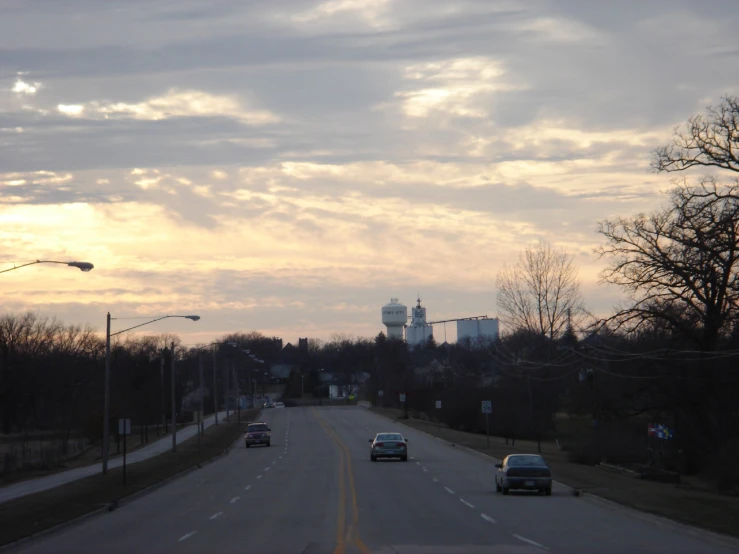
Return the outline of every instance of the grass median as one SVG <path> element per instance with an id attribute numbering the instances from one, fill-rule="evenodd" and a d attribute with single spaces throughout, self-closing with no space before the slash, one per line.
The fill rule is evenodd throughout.
<path id="1" fill-rule="evenodd" d="M 739 498 L 703 490 L 694 490 L 685 486 L 647 481 L 607 471 L 597 467 L 569 462 L 569 454 L 550 442 L 542 442 L 542 454 L 552 468 L 554 479 L 579 491 L 589 493 L 638 510 L 734 537 L 739 537 Z M 455 444 L 467 447 L 500 459 L 509 454 L 520 453 L 537 453 L 537 442 L 517 440 L 515 445 L 505 444 L 505 439 L 491 436 L 488 448 L 486 435 L 457 431 L 432 422 L 416 419 L 398 419 L 402 411 L 373 407 L 373 412 Z M 489 478 L 493 483 L 493 467 Z"/>
<path id="2" fill-rule="evenodd" d="M 123 485 L 123 468 L 110 469 L 105 476 L 99 474 L 44 491 L 19 498 L 0 504 L 0 545 L 5 545 L 67 522 L 121 500 L 224 453 L 241 435 L 247 422 L 257 417 L 259 410 L 248 410 L 241 413 L 241 426 L 234 421 L 207 428 L 199 447 L 197 436 L 177 445 L 177 451 L 165 453 L 127 467 L 127 486 Z"/>

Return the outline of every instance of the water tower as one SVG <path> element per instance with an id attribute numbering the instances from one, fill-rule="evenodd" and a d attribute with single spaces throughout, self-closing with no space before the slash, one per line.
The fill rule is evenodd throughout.
<path id="1" fill-rule="evenodd" d="M 407 307 L 399 303 L 397 298 L 391 298 L 390 302 L 382 307 L 382 322 L 387 328 L 387 337 L 390 339 L 395 339 L 404 340 L 403 329 L 407 322 Z"/>

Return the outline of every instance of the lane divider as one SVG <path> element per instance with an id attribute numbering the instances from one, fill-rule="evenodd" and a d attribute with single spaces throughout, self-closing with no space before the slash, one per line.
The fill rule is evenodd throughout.
<path id="1" fill-rule="evenodd" d="M 481 517 L 487 521 L 494 524 L 497 523 L 496 520 L 489 516 L 483 513 L 480 513 Z"/>
<path id="2" fill-rule="evenodd" d="M 464 504 L 469 507 L 474 509 L 475 507 L 475 506 L 461 498 L 459 500 Z"/>
<path id="3" fill-rule="evenodd" d="M 545 546 L 539 543 L 521 536 L 516 534 L 513 534 L 514 537 L 522 541 L 537 547 L 546 550 L 550 550 Z"/>
<path id="4" fill-rule="evenodd" d="M 237 496 L 232 499 L 231 499 L 230 503 L 233 504 L 237 502 L 237 501 L 241 498 Z"/>
<path id="5" fill-rule="evenodd" d="M 333 554 L 345 554 L 347 540 L 351 540 L 362 554 L 370 554 L 370 551 L 361 539 L 358 528 L 359 516 L 356 491 L 351 462 L 351 454 L 348 448 L 324 419 L 313 409 L 313 413 L 329 436 L 339 448 L 340 460 L 340 497 L 339 522 L 337 526 L 337 546 Z M 352 511 L 352 524 L 346 534 L 344 521 L 346 517 L 345 502 L 344 469 L 345 469 L 351 495 Z"/>
<path id="6" fill-rule="evenodd" d="M 208 519 L 213 520 L 214 520 L 221 516 L 224 513 L 222 512 L 217 512 L 217 513 L 213 515 Z"/>
<path id="7" fill-rule="evenodd" d="M 178 542 L 181 542 L 188 539 L 194 535 L 198 531 L 193 531 L 186 534 L 178 539 Z"/>

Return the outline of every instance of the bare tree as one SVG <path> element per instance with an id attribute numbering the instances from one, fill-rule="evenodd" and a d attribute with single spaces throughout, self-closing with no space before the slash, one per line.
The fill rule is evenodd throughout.
<path id="1" fill-rule="evenodd" d="M 739 172 L 739 98 L 726 96 L 717 107 L 709 106 L 706 115 L 699 114 L 691 117 L 684 129 L 676 128 L 671 143 L 655 150 L 653 154 L 652 168 L 659 172 L 670 172 L 683 171 L 695 166 L 715 167 Z"/>
<path id="2" fill-rule="evenodd" d="M 598 255 L 612 258 L 612 262 L 601 275 L 602 281 L 618 285 L 630 294 L 634 304 L 620 310 L 612 319 L 620 326 L 632 331 L 648 324 L 663 324 L 673 331 L 695 340 L 702 350 L 713 350 L 726 327 L 736 317 L 739 300 L 739 277 L 736 272 L 739 261 L 739 183 L 722 185 L 711 179 L 705 179 L 699 186 L 690 186 L 684 183 L 671 191 L 669 207 L 651 214 L 600 222 L 598 232 L 607 238 L 607 244 L 597 250 Z"/>
<path id="3" fill-rule="evenodd" d="M 535 245 L 528 247 L 520 256 L 518 262 L 512 266 L 503 266 L 497 277 L 498 292 L 497 299 L 500 320 L 512 331 L 525 330 L 552 339 L 559 338 L 566 330 L 571 319 L 580 320 L 586 313 L 580 291 L 577 268 L 572 259 L 564 250 L 556 250 L 548 243 L 541 241 Z"/>

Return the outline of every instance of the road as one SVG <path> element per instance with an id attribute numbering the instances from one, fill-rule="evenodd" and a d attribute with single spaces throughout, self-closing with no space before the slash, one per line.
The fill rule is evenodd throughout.
<path id="1" fill-rule="evenodd" d="M 675 525 L 660 525 L 624 509 L 608 507 L 599 501 L 572 497 L 563 486 L 555 486 L 552 497 L 512 493 L 505 497 L 494 492 L 492 462 L 477 454 L 469 453 L 357 407 L 275 409 L 265 411 L 264 418 L 272 428 L 272 446 L 246 449 L 240 441 L 226 456 L 120 508 L 20 546 L 16 551 L 31 554 L 99 552 L 114 553 L 305 553 L 457 554 L 606 553 L 727 554 L 738 550 L 712 541 L 701 533 L 692 534 Z M 411 460 L 370 462 L 367 442 L 376 432 L 398 430 L 408 438 Z"/>
<path id="2" fill-rule="evenodd" d="M 102 462 L 91 465 L 63 471 L 46 476 L 19 482 L 0 489 L 0 503 L 4 502 L 30 494 L 54 488 L 73 481 L 88 477 L 102 471 Z M 172 441 L 171 434 L 146 446 L 140 448 L 127 455 L 127 465 L 134 464 L 171 450 Z M 176 437 L 177 444 L 196 436 L 197 425 L 190 425 L 182 429 L 178 429 Z M 122 456 L 109 459 L 108 467 L 112 469 L 121 466 L 123 462 Z M 203 424 L 206 429 L 215 423 L 215 415 L 204 418 Z M 223 419 L 227 412 L 219 412 L 219 418 Z"/>

